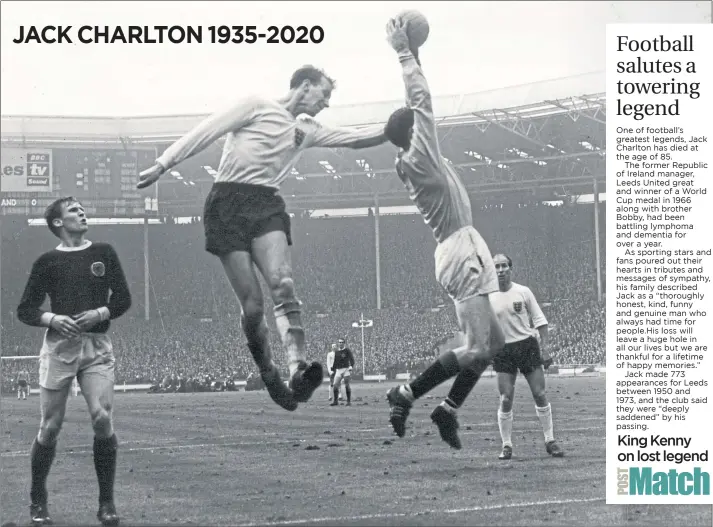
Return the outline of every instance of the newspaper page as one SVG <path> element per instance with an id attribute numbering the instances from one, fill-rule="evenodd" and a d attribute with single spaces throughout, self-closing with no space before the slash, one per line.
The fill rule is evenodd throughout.
<path id="1" fill-rule="evenodd" d="M 712 97 L 711 0 L 569 1 L 274 0 L 0 1 L 0 238 L 0 527 L 27 525 L 355 526 L 712 527 L 710 485 L 713 306 Z"/>
<path id="2" fill-rule="evenodd" d="M 713 334 L 710 317 L 713 312 L 713 237 L 711 229 L 713 224 L 713 120 L 713 27 L 709 25 L 653 25 L 615 24 L 607 26 L 607 188 L 613 202 L 607 209 L 607 363 L 607 503 L 633 504 L 640 503 L 713 503 L 710 491 L 711 439 L 708 427 L 712 413 Z"/>

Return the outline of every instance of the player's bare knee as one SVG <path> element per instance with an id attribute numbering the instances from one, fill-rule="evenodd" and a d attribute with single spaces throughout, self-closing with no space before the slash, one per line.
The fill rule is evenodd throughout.
<path id="1" fill-rule="evenodd" d="M 533 398 L 537 406 L 542 408 L 547 406 L 548 404 L 545 388 L 543 387 L 539 388 L 533 389 Z"/>
<path id="2" fill-rule="evenodd" d="M 492 359 L 489 350 L 477 347 L 468 348 L 455 353 L 460 367 L 462 369 L 470 367 L 477 361 L 488 361 Z"/>
<path id="3" fill-rule="evenodd" d="M 41 422 L 38 436 L 42 444 L 47 445 L 51 445 L 56 442 L 62 427 L 62 419 L 59 417 L 50 417 L 52 418 L 43 419 Z"/>
<path id="4" fill-rule="evenodd" d="M 454 350 L 459 367 L 462 369 L 470 365 L 475 359 L 475 350 L 467 348 L 460 349 Z"/>
<path id="5" fill-rule="evenodd" d="M 264 317 L 264 310 L 262 302 L 262 299 L 256 300 L 251 299 L 244 302 L 242 306 L 242 325 L 247 330 L 256 328 L 261 324 Z"/>
<path id="6" fill-rule="evenodd" d="M 277 305 L 292 303 L 296 300 L 295 293 L 294 280 L 289 276 L 282 276 L 271 284 L 271 291 L 274 303 Z"/>
<path id="7" fill-rule="evenodd" d="M 512 408 L 513 402 L 513 393 L 507 392 L 505 393 L 501 393 L 500 398 L 500 410 L 504 413 L 510 412 Z"/>
<path id="8" fill-rule="evenodd" d="M 498 350 L 491 347 L 483 348 L 482 351 L 477 354 L 476 360 L 481 361 L 492 361 L 497 354 Z"/>
<path id="9" fill-rule="evenodd" d="M 106 436 L 112 427 L 111 406 L 106 404 L 101 407 L 92 411 L 91 420 L 92 418 L 92 426 L 96 434 L 102 436 Z"/>

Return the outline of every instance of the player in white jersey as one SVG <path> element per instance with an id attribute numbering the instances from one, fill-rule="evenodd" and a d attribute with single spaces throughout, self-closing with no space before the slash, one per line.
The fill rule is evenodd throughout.
<path id="1" fill-rule="evenodd" d="M 330 382 L 329 391 L 329 402 L 333 402 L 333 394 L 334 382 L 336 374 L 333 370 L 334 362 L 336 357 L 337 349 L 337 344 L 333 343 L 332 342 L 330 351 L 327 356 L 327 370 L 329 373 Z M 340 386 L 339 396 L 338 394 L 338 399 L 340 402 L 343 398 Z"/>
<path id="2" fill-rule="evenodd" d="M 278 190 L 304 150 L 311 147 L 336 147 L 365 148 L 386 142 L 381 127 L 372 127 L 358 130 L 330 128 L 319 124 L 314 117 L 327 106 L 336 83 L 321 70 L 306 65 L 292 74 L 289 92 L 277 101 L 258 96 L 247 97 L 232 108 L 209 117 L 167 149 L 152 167 L 141 173 L 138 188 L 144 188 L 157 181 L 163 173 L 206 148 L 221 136 L 227 135 L 216 180 L 205 202 L 204 219 L 206 250 L 219 257 L 241 305 L 241 322 L 251 354 L 259 368 L 269 394 L 277 404 L 289 411 L 295 410 L 298 403 L 307 401 L 323 380 L 323 368 L 317 361 L 307 365 L 301 316 L 301 304 L 297 298 L 292 277 L 290 219 Z M 260 271 L 269 287 L 274 305 L 276 325 L 287 352 L 290 379 L 287 387 L 281 379 L 269 348 L 268 327 L 265 319 L 262 293 L 255 267 Z"/>
<path id="3" fill-rule="evenodd" d="M 334 372 L 332 371 L 337 347 L 335 343 L 332 343 L 330 350 L 327 355 L 326 366 L 329 373 L 330 382 L 329 389 L 329 397 L 328 399 L 330 403 L 333 398 L 333 394 Z"/>
<path id="4" fill-rule="evenodd" d="M 513 417 L 512 406 L 518 370 L 524 375 L 530 387 L 536 407 L 536 413 L 543 428 L 546 451 L 554 457 L 562 457 L 564 453 L 555 440 L 553 429 L 552 410 L 546 394 L 544 369 L 549 368 L 553 361 L 546 347 L 548 332 L 548 322 L 532 292 L 528 287 L 511 281 L 512 261 L 507 255 L 499 254 L 494 257 L 495 267 L 498 275 L 499 291 L 491 295 L 491 301 L 505 336 L 505 345 L 502 353 L 494 358 L 493 365 L 497 373 L 500 402 L 498 413 L 498 421 L 503 446 L 499 459 L 507 460 L 512 458 L 512 427 Z"/>
<path id="5" fill-rule="evenodd" d="M 458 425 L 456 412 L 498 349 L 502 348 L 503 338 L 487 295 L 498 290 L 494 265 L 488 246 L 473 226 L 470 201 L 466 189 L 454 169 L 441 155 L 429 88 L 419 63 L 410 49 L 407 34 L 400 22 L 392 20 L 387 27 L 388 40 L 397 53 L 402 66 L 408 106 L 393 113 L 386 126 L 385 133 L 390 141 L 400 148 L 396 171 L 438 243 L 435 253 L 436 277 L 454 302 L 460 327 L 465 335 L 465 345 L 444 353 L 424 372 L 410 384 L 394 388 L 386 395 L 391 406 L 390 421 L 399 438 L 404 436 L 406 420 L 414 401 L 445 381 L 461 373 L 453 384 L 447 404 L 437 406 L 430 416 L 439 429 L 442 439 L 455 448 L 461 447 L 457 433 Z"/>

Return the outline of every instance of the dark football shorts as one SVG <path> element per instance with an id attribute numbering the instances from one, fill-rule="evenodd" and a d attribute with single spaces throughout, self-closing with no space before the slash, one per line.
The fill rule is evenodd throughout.
<path id="1" fill-rule="evenodd" d="M 533 337 L 505 345 L 502 351 L 493 358 L 493 367 L 496 372 L 516 375 L 519 370 L 523 375 L 527 375 L 542 365 L 542 359 L 538 341 Z"/>
<path id="2" fill-rule="evenodd" d="M 286 212 L 285 202 L 276 189 L 260 186 L 228 182 L 219 182 L 214 184 L 206 199 L 204 209 L 204 229 L 206 241 L 206 250 L 211 253 L 220 256 L 236 251 L 251 252 L 252 240 L 274 230 L 286 233 L 288 244 L 292 246 L 290 217 Z"/>
<path id="3" fill-rule="evenodd" d="M 27 387 L 27 381 L 25 380 L 20 380 L 19 379 L 18 384 L 20 388 L 24 388 Z"/>

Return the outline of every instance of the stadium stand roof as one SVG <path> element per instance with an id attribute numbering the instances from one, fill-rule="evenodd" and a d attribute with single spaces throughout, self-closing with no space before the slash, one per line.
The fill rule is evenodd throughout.
<path id="1" fill-rule="evenodd" d="M 208 115 L 202 114 L 190 115 L 118 117 L 31 116 L 12 115 L 2 116 L 2 141 L 43 142 L 67 142 L 71 143 L 113 141 L 120 137 L 135 143 L 174 141 Z M 434 97 L 434 112 L 445 123 L 448 119 L 498 108 L 512 108 L 533 105 L 543 101 L 567 98 L 573 96 L 604 92 L 605 72 L 595 72 L 576 76 L 532 83 L 475 93 Z M 322 122 L 335 126 L 354 126 L 384 123 L 392 111 L 404 104 L 402 100 L 372 103 L 335 106 L 319 115 Z"/>
<path id="2" fill-rule="evenodd" d="M 459 171 L 470 190 L 479 194 L 534 191 L 584 193 L 591 192 L 594 178 L 604 188 L 606 103 L 604 91 L 605 76 L 602 71 L 577 76 L 470 94 L 434 97 L 434 110 L 437 116 L 442 153 Z M 388 144 L 362 151 L 344 149 L 310 149 L 304 153 L 282 190 L 292 207 L 318 207 L 343 202 L 361 206 L 371 204 L 378 193 L 382 204 L 402 204 L 406 198 L 400 180 L 392 176 L 396 149 Z M 2 116 L 2 145 L 42 145 L 46 147 L 95 146 L 119 143 L 128 149 L 132 146 L 153 147 L 159 152 L 206 116 L 202 115 L 118 117 Z M 213 182 L 220 158 L 222 141 L 218 141 L 203 152 L 181 163 L 170 176 L 165 176 L 160 182 L 159 200 L 163 203 L 171 202 L 178 208 L 201 206 L 206 186 Z M 334 126 L 358 126 L 385 122 L 391 112 L 402 105 L 401 101 L 333 107 L 319 116 L 321 121 Z"/>

